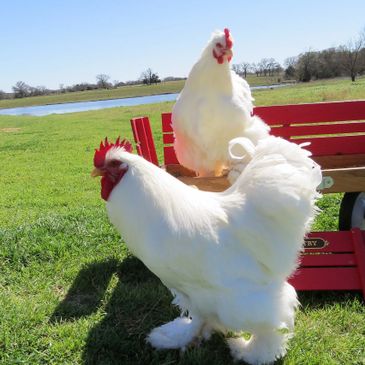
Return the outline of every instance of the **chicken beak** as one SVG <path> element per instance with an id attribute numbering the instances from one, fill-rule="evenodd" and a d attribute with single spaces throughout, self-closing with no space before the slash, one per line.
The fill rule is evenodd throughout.
<path id="1" fill-rule="evenodd" d="M 91 177 L 103 176 L 103 171 L 101 169 L 95 168 L 94 168 L 91 173 Z"/>
<path id="2" fill-rule="evenodd" d="M 230 49 L 226 49 L 225 54 L 227 56 L 228 60 L 232 60 L 231 59 L 233 56 L 233 51 Z"/>

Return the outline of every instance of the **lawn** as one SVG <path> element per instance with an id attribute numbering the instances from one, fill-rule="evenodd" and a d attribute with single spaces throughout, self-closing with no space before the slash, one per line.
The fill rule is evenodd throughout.
<path id="1" fill-rule="evenodd" d="M 108 109 L 88 112 L 40 117 L 23 117 L 0 116 L 0 153 L 2 165 L 0 177 L 0 364 L 145 364 L 214 365 L 233 364 L 222 337 L 218 334 L 199 348 L 191 349 L 182 354 L 177 351 L 156 352 L 144 343 L 145 335 L 155 326 L 173 318 L 178 314 L 170 304 L 171 296 L 155 276 L 148 271 L 141 262 L 131 256 L 119 235 L 108 222 L 97 179 L 89 178 L 94 150 L 103 136 L 114 138 L 119 135 L 132 139 L 129 120 L 132 116 L 149 115 L 155 132 L 156 142 L 161 158 L 161 137 L 158 133 L 159 113 L 171 110 L 172 102 L 152 105 Z M 300 293 L 301 307 L 297 315 L 296 334 L 290 343 L 288 355 L 280 364 L 365 364 L 365 308 L 360 293 Z M 256 92 L 256 104 L 263 105 L 298 102 L 365 98 L 365 84 L 363 79 L 354 84 L 344 80 Z M 315 222 L 315 230 L 337 230 L 339 194 L 325 196 L 319 204 L 323 211 Z"/>

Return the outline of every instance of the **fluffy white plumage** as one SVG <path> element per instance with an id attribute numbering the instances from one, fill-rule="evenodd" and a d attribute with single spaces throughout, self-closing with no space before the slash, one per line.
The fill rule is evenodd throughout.
<path id="1" fill-rule="evenodd" d="M 251 92 L 247 82 L 230 69 L 230 60 L 232 56 L 232 48 L 233 41 L 229 36 L 228 41 L 225 32 L 215 31 L 198 61 L 194 64 L 186 81 L 185 85 L 172 110 L 172 123 L 175 135 L 174 146 L 177 158 L 182 165 L 197 172 L 199 176 L 219 176 L 224 168 L 228 168 L 229 157 L 227 153 L 228 142 L 235 137 L 245 137 L 250 139 L 255 145 L 260 139 L 268 136 L 269 128 L 260 118 L 251 116 L 253 108 Z M 221 56 L 219 63 L 213 52 L 220 52 Z"/>
<path id="2" fill-rule="evenodd" d="M 238 139 L 242 159 L 248 158 L 242 154 L 245 149 L 249 157 L 245 169 L 229 189 L 221 193 L 204 192 L 185 185 L 164 171 L 138 156 L 126 152 L 121 148 L 113 148 L 106 154 L 106 161 L 117 160 L 129 168 L 122 179 L 113 189 L 107 202 L 107 209 L 110 220 L 122 234 L 132 253 L 143 261 L 148 268 L 157 275 L 174 296 L 173 303 L 181 308 L 182 317 L 155 329 L 148 335 L 148 341 L 156 348 L 184 348 L 199 337 L 208 338 L 212 331 L 233 332 L 247 331 L 252 334 L 251 339 L 235 338 L 227 340 L 234 358 L 254 364 L 261 364 L 270 362 L 285 354 L 287 341 L 293 329 L 295 309 L 298 303 L 295 291 L 286 281 L 297 265 L 297 256 L 302 247 L 303 238 L 315 214 L 316 188 L 321 181 L 321 170 L 309 157 L 310 153 L 297 145 L 276 137 L 269 137 L 261 140 L 256 147 L 246 138 Z M 279 329 L 287 329 L 286 335 Z"/>

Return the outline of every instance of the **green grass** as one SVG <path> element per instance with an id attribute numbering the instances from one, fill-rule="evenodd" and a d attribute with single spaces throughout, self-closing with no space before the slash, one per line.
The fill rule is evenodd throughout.
<path id="1" fill-rule="evenodd" d="M 191 349 L 182 354 L 177 351 L 154 351 L 143 342 L 146 334 L 155 326 L 173 318 L 178 314 L 170 304 L 171 296 L 155 276 L 130 254 L 117 233 L 107 220 L 104 204 L 99 195 L 99 181 L 89 178 L 94 150 L 101 138 L 107 135 L 112 138 L 120 134 L 131 139 L 129 120 L 132 116 L 149 115 L 155 132 L 156 142 L 161 158 L 161 137 L 158 132 L 160 113 L 171 110 L 172 102 L 138 107 L 106 109 L 98 111 L 41 117 L 23 117 L 0 116 L 0 154 L 1 158 L 0 189 L 0 364 L 145 364 L 214 365 L 233 364 L 222 337 L 217 335 L 197 349 Z M 365 307 L 359 293 L 307 293 L 300 295 L 302 306 L 297 316 L 296 334 L 290 344 L 288 355 L 277 364 L 365 364 Z M 349 88 L 356 87 L 348 82 L 338 81 L 334 83 L 313 84 L 286 89 L 259 92 L 255 94 L 258 104 L 270 104 L 282 100 L 292 103 L 298 93 L 302 94 L 301 102 L 311 101 L 314 92 L 320 101 L 322 96 L 337 91 L 342 95 Z M 319 204 L 323 210 L 313 227 L 317 230 L 337 230 L 338 205 L 342 194 L 332 194 L 322 199 Z M 358 97 L 365 98 L 365 89 Z M 346 92 L 350 99 L 353 92 Z"/>
<path id="2" fill-rule="evenodd" d="M 277 89 L 272 89 L 258 90 L 253 93 L 256 100 L 255 105 L 270 105 L 291 104 L 332 101 L 339 100 L 348 100 L 365 99 L 365 77 L 358 78 L 356 82 L 352 82 L 347 79 L 334 79 L 322 81 L 315 81 L 308 83 L 302 83 Z"/>

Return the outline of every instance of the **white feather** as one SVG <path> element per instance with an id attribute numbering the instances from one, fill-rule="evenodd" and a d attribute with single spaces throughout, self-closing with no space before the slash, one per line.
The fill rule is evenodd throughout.
<path id="1" fill-rule="evenodd" d="M 228 148 L 230 163 L 228 176 L 227 177 L 231 185 L 236 181 L 250 160 L 251 160 L 255 150 L 255 146 L 253 144 L 248 138 L 242 137 L 238 137 L 233 139 L 229 142 Z"/>

